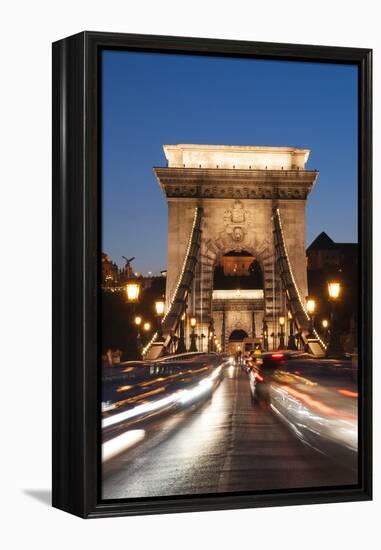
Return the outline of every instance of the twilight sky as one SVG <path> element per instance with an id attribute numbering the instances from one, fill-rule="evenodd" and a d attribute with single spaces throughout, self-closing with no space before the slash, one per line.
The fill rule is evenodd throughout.
<path id="1" fill-rule="evenodd" d="M 149 270 L 155 273 L 166 268 L 167 240 L 167 205 L 151 168 L 166 165 L 162 145 L 182 143 L 241 145 L 290 146 L 312 149 L 306 169 L 319 169 L 320 175 L 307 203 L 307 245 L 324 229 L 336 242 L 357 242 L 357 70 L 356 66 L 282 61 L 269 61 L 158 54 L 106 51 L 102 53 L 103 83 L 102 121 L 103 125 L 103 227 L 102 249 L 119 265 L 125 264 L 120 256 L 136 256 L 133 269 L 146 275 Z"/>

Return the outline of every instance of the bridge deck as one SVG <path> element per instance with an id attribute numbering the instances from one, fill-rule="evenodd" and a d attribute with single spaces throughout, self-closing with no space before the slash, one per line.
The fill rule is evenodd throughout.
<path id="1" fill-rule="evenodd" d="M 222 382 L 209 400 L 202 405 L 184 411 L 156 422 L 148 429 L 143 443 L 109 462 L 104 469 L 103 498 L 125 498 L 174 495 L 274 489 L 283 489 L 356 483 L 355 474 L 336 464 L 323 455 L 302 444 L 277 418 L 268 407 L 252 407 L 246 374 L 236 367 L 229 367 Z"/>

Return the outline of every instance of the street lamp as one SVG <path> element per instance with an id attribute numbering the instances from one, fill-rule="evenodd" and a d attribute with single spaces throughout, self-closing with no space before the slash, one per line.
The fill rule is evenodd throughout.
<path id="1" fill-rule="evenodd" d="M 242 350 L 241 345 L 237 345 L 237 352 L 238 364 L 241 365 L 242 365 Z"/>
<path id="2" fill-rule="evenodd" d="M 295 339 L 294 330 L 294 324 L 292 315 L 291 311 L 288 311 L 289 327 L 289 335 L 287 348 L 291 350 L 297 350 L 297 347 Z"/>
<path id="3" fill-rule="evenodd" d="M 127 301 L 131 303 L 135 303 L 138 302 L 140 291 L 140 282 L 136 279 L 135 278 L 129 280 L 126 285 L 126 289 Z"/>
<path id="4" fill-rule="evenodd" d="M 314 314 L 316 306 L 316 302 L 314 298 L 308 297 L 307 296 L 306 309 L 307 307 L 307 312 L 309 315 L 309 332 L 307 336 L 308 340 L 314 338 Z"/>
<path id="5" fill-rule="evenodd" d="M 332 280 L 327 283 L 329 298 L 331 303 L 330 322 L 330 335 L 328 345 L 326 352 L 327 357 L 341 355 L 343 351 L 337 328 L 336 313 L 336 304 L 340 298 L 341 290 L 341 283 L 335 280 Z"/>
<path id="6" fill-rule="evenodd" d="M 147 333 L 149 332 L 151 328 L 151 324 L 149 322 L 145 322 L 143 325 L 143 330 Z M 149 337 L 144 339 L 146 341 L 143 343 L 147 344 Z"/>
<path id="7" fill-rule="evenodd" d="M 141 288 L 140 282 L 136 278 L 130 277 L 126 283 L 125 290 L 126 294 L 127 302 L 132 304 L 132 317 L 135 313 L 136 303 L 138 302 L 140 293 L 140 286 Z M 140 357 L 140 335 L 139 324 L 141 323 L 141 317 L 135 318 L 135 323 L 138 327 L 137 342 L 137 352 Z M 136 323 L 136 318 L 140 319 L 140 323 Z"/>
<path id="8" fill-rule="evenodd" d="M 185 316 L 186 318 L 185 312 L 184 312 L 181 317 L 180 322 L 180 331 L 178 343 L 177 348 L 177 353 L 184 353 L 188 350 L 186 350 L 185 339 L 184 330 L 184 326 Z"/>
<path id="9" fill-rule="evenodd" d="M 192 332 L 190 337 L 191 339 L 191 343 L 189 351 L 193 352 L 197 352 L 196 339 L 195 329 L 197 321 L 195 317 L 193 317 L 190 319 L 190 323 L 192 330 Z"/>
<path id="10" fill-rule="evenodd" d="M 139 356 L 140 358 L 141 352 L 141 337 L 140 328 L 142 321 L 142 320 L 141 316 L 136 316 L 134 320 L 135 324 L 137 328 L 137 348 Z"/>
<path id="11" fill-rule="evenodd" d="M 161 342 L 163 341 L 162 325 L 161 320 L 164 314 L 165 306 L 165 305 L 164 301 L 156 301 L 155 306 L 157 319 L 158 333 L 158 341 Z"/>
<path id="12" fill-rule="evenodd" d="M 263 347 L 265 351 L 268 351 L 268 327 L 267 323 L 265 319 L 263 319 L 263 325 L 262 329 L 263 333 Z"/>
<path id="13" fill-rule="evenodd" d="M 200 338 L 200 351 L 203 352 L 204 350 L 204 343 L 203 343 L 206 337 L 207 336 L 203 333 L 201 333 Z"/>
<path id="14" fill-rule="evenodd" d="M 156 313 L 159 317 L 163 316 L 165 307 L 164 301 L 156 301 L 155 305 Z"/>
<path id="15" fill-rule="evenodd" d="M 311 298 L 307 298 L 307 311 L 309 314 L 313 314 L 315 311 L 316 304 L 315 299 Z"/>
<path id="16" fill-rule="evenodd" d="M 327 338 L 328 333 L 328 329 L 329 323 L 327 319 L 323 319 L 322 321 L 323 333 L 325 338 Z"/>
<path id="17" fill-rule="evenodd" d="M 341 291 L 341 286 L 340 282 L 336 281 L 329 281 L 327 287 L 328 285 L 328 290 L 329 296 L 331 301 L 335 301 L 339 299 Z"/>
<path id="18" fill-rule="evenodd" d="M 280 331 L 279 338 L 280 336 L 279 345 L 279 349 L 284 349 L 285 345 L 284 340 L 284 332 L 285 318 L 284 316 L 280 316 L 279 319 Z"/>

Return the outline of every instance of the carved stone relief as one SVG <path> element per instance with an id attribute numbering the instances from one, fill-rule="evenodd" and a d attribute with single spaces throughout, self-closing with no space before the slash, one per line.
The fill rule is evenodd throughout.
<path id="1" fill-rule="evenodd" d="M 244 241 L 249 229 L 252 225 L 252 215 L 249 211 L 245 210 L 243 204 L 240 200 L 236 200 L 233 204 L 232 208 L 225 210 L 223 217 L 224 229 L 225 234 L 230 238 L 230 240 L 236 243 L 240 243 Z"/>

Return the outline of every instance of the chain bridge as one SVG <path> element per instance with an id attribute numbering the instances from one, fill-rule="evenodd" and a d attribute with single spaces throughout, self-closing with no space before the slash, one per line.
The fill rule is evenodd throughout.
<path id="1" fill-rule="evenodd" d="M 162 320 L 162 336 L 156 333 L 143 351 L 144 358 L 156 358 L 168 352 L 183 352 L 189 350 L 192 337 L 199 351 L 212 351 L 217 340 L 222 352 L 230 350 L 235 334 L 260 344 L 261 348 L 267 350 L 299 346 L 318 356 L 325 354 L 326 344 L 316 330 L 311 331 L 310 319 L 306 310 L 307 284 L 307 270 L 305 236 L 305 215 L 306 201 L 318 178 L 318 171 L 305 169 L 310 150 L 289 147 L 237 146 L 179 144 L 163 146 L 168 166 L 154 168 L 155 174 L 168 203 L 168 256 L 166 290 L 166 312 Z M 195 318 L 195 327 L 190 326 L 190 318 Z"/>

